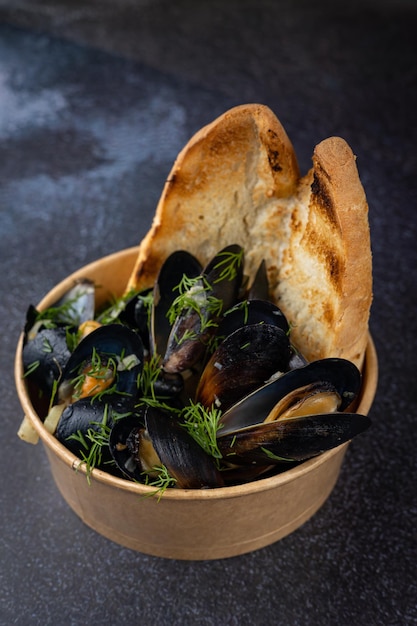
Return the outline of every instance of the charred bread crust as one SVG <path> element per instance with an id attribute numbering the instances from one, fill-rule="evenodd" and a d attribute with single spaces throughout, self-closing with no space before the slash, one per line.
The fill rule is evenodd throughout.
<path id="1" fill-rule="evenodd" d="M 159 201 L 152 226 L 140 245 L 137 259 L 127 289 L 141 289 L 153 285 L 162 262 L 174 250 L 185 249 L 194 254 L 205 265 L 220 248 L 233 243 L 239 243 L 245 250 L 245 273 L 253 277 L 261 261 L 266 260 L 272 297 L 282 309 L 292 326 L 292 340 L 308 360 L 331 356 L 342 356 L 361 366 L 367 342 L 368 322 L 372 296 L 372 266 L 366 197 L 357 171 L 354 154 L 342 138 L 332 137 L 322 142 L 314 149 L 312 170 L 301 179 L 294 150 L 283 127 L 269 108 L 263 105 L 250 104 L 235 107 L 196 133 L 177 157 Z"/>
<path id="2" fill-rule="evenodd" d="M 254 104 L 235 107 L 196 133 L 178 155 L 163 190 L 150 231 L 141 243 L 136 264 L 129 282 L 129 288 L 137 289 L 153 285 L 160 263 L 174 250 L 183 248 L 196 255 L 204 265 L 217 251 L 231 242 L 240 243 L 247 251 L 249 242 L 259 249 L 252 261 L 247 259 L 249 273 L 253 271 L 254 264 L 262 257 L 262 242 L 252 239 L 251 233 L 260 213 L 274 210 L 277 200 L 291 198 L 296 191 L 299 175 L 299 168 L 293 148 L 283 127 L 269 108 L 263 105 Z"/>
<path id="3" fill-rule="evenodd" d="M 372 264 L 367 200 L 358 173 L 355 156 L 346 142 L 338 137 L 332 137 L 321 142 L 314 150 L 312 170 L 300 181 L 297 200 L 293 209 L 288 245 L 283 254 L 284 259 L 274 297 L 293 324 L 292 335 L 294 341 L 309 360 L 331 356 L 347 358 L 361 367 L 368 339 L 368 326 L 372 295 Z"/>

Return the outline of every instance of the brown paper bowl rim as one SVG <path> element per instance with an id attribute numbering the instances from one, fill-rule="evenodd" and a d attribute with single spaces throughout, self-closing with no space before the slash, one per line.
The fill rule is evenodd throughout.
<path id="1" fill-rule="evenodd" d="M 193 501 L 204 500 L 221 500 L 244 496 L 252 493 L 274 489 L 281 485 L 289 483 L 324 463 L 343 448 L 349 446 L 348 442 L 338 447 L 324 453 L 293 468 L 271 477 L 256 480 L 241 485 L 209 489 L 168 489 L 160 496 L 164 499 Z M 14 372 L 16 389 L 24 413 L 44 444 L 72 470 L 87 474 L 85 464 L 73 454 L 45 429 L 33 406 L 28 393 L 23 375 L 22 355 L 23 333 L 19 337 L 16 351 Z M 37 306 L 41 310 L 56 300 L 82 275 L 90 276 L 104 262 L 110 262 L 114 257 L 119 260 L 135 258 L 139 247 L 132 247 L 106 256 L 84 266 L 67 277 L 53 287 Z M 371 407 L 376 393 L 378 377 L 378 363 L 376 349 L 371 334 L 369 333 L 363 369 L 363 386 L 356 410 L 360 414 L 367 415 Z M 148 486 L 125 479 L 115 477 L 99 469 L 92 469 L 91 478 L 108 485 L 144 497 L 155 494 L 155 487 Z"/>

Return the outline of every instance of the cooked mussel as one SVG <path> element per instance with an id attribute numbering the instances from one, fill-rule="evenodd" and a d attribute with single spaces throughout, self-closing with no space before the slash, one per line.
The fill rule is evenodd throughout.
<path id="1" fill-rule="evenodd" d="M 67 325 L 80 326 L 83 322 L 94 319 L 95 307 L 95 284 L 90 280 L 85 278 L 75 282 L 72 288 L 57 301 L 52 307 L 48 309 L 49 314 L 53 314 L 55 320 L 60 323 Z"/>
<path id="2" fill-rule="evenodd" d="M 33 382 L 48 398 L 51 396 L 55 382 L 58 380 L 71 354 L 67 341 L 68 337 L 68 330 L 63 327 L 56 327 L 54 328 L 42 328 L 28 341 L 24 344 L 22 354 L 23 367 L 27 378 Z"/>
<path id="3" fill-rule="evenodd" d="M 49 398 L 53 390 L 54 385 L 59 378 L 70 356 L 72 348 L 76 341 L 76 335 L 79 325 L 94 316 L 95 293 L 94 285 L 89 279 L 79 281 L 48 309 L 41 312 L 32 306 L 28 307 L 24 332 L 24 344 L 22 354 L 23 366 L 27 377 Z"/>
<path id="4" fill-rule="evenodd" d="M 237 402 L 262 385 L 277 372 L 287 371 L 291 352 L 288 335 L 279 327 L 267 323 L 246 325 L 233 332 L 221 343 L 208 362 L 201 376 L 196 395 L 196 400 L 208 408 L 213 405 L 225 411 Z"/>
<path id="5" fill-rule="evenodd" d="M 240 246 L 232 245 L 220 251 L 208 264 L 201 275 L 183 295 L 181 307 L 171 330 L 162 366 L 166 372 L 182 372 L 194 368 L 204 359 L 210 340 L 216 332 L 217 327 L 222 314 L 236 303 L 243 276 L 243 251 Z"/>
<path id="6" fill-rule="evenodd" d="M 137 380 L 143 368 L 143 345 L 139 335 L 124 325 L 113 324 L 106 326 L 102 326 L 91 333 L 80 342 L 68 361 L 63 373 L 57 393 L 57 405 L 63 409 L 56 430 L 57 438 L 73 451 L 78 444 L 74 442 L 74 436 L 85 435 L 89 429 L 103 431 L 112 426 L 114 417 L 132 411 L 137 397 Z M 83 451 L 78 447 L 78 452 Z"/>
<path id="7" fill-rule="evenodd" d="M 89 466 L 112 470 L 107 464 L 111 459 L 124 477 L 154 485 L 167 484 L 188 489 L 211 488 L 244 482 L 282 471 L 351 439 L 369 426 L 369 418 L 351 412 L 361 387 L 361 374 L 353 364 L 343 359 L 331 358 L 308 363 L 291 342 L 290 324 L 280 309 L 268 299 L 269 286 L 266 265 L 262 262 L 252 283 L 244 274 L 242 247 L 232 244 L 216 254 L 204 268 L 191 254 L 182 250 L 171 254 L 162 265 L 153 288 L 124 297 L 94 318 L 94 287 L 88 280 L 78 284 L 53 307 L 41 314 L 30 306 L 27 317 L 23 355 L 25 370 L 53 401 L 44 426 Z M 91 322 L 97 329 L 84 336 L 79 327 Z M 38 360 L 43 362 L 36 379 L 36 364 Z"/>
<path id="8" fill-rule="evenodd" d="M 311 415 L 281 420 L 268 423 L 258 424 L 237 431 L 218 436 L 218 446 L 225 459 L 235 464 L 257 464 L 264 466 L 293 462 L 301 462 L 309 459 L 346 442 L 365 431 L 370 426 L 370 419 L 366 416 L 349 413 L 334 413 Z"/>
<path id="9" fill-rule="evenodd" d="M 213 457 L 209 456 L 179 423 L 175 415 L 149 406 L 145 416 L 146 429 L 155 450 L 162 464 L 168 469 L 169 473 L 176 481 L 177 486 L 181 488 L 194 489 L 209 487 L 221 487 L 224 483 L 220 472 L 217 468 Z"/>
<path id="10" fill-rule="evenodd" d="M 361 375 L 357 367 L 352 363 L 344 359 L 334 358 L 329 358 L 312 362 L 303 367 L 289 371 L 257 389 L 224 412 L 221 419 L 222 433 L 236 431 L 254 424 L 264 422 L 271 413 L 274 420 L 279 417 L 274 409 L 283 398 L 299 389 L 312 384 L 320 384 L 327 395 L 331 386 L 334 395 L 337 399 L 337 410 L 341 412 L 347 409 L 357 396 L 361 386 Z"/>
<path id="11" fill-rule="evenodd" d="M 153 290 L 153 303 L 151 315 L 151 329 L 150 329 L 152 352 L 162 357 L 165 355 L 169 336 L 171 331 L 171 324 L 169 318 L 169 313 L 174 301 L 180 294 L 180 290 L 184 280 L 192 280 L 201 274 L 202 269 L 201 265 L 195 257 L 186 251 L 179 250 L 173 253 L 166 259 L 161 268 Z"/>
<path id="12" fill-rule="evenodd" d="M 142 370 L 144 357 L 143 344 L 138 334 L 124 325 L 111 324 L 100 327 L 85 337 L 78 345 L 67 362 L 61 378 L 58 392 L 59 400 L 64 400 L 75 393 L 78 397 L 85 395 L 96 395 L 102 391 L 108 395 L 125 399 L 125 401 L 134 401 L 137 390 L 137 378 Z M 93 380 L 93 393 L 84 391 L 83 386 L 89 378 Z M 109 379 L 111 384 L 107 385 Z"/>
<path id="13" fill-rule="evenodd" d="M 143 411 L 140 414 L 136 413 L 122 418 L 116 421 L 111 430 L 109 437 L 109 447 L 111 455 L 118 467 L 125 476 L 129 478 L 140 482 L 143 481 L 143 472 L 153 464 L 158 464 L 158 458 L 148 462 L 148 466 L 145 466 L 145 459 L 149 457 L 148 449 L 151 444 L 147 435 L 143 417 Z"/>

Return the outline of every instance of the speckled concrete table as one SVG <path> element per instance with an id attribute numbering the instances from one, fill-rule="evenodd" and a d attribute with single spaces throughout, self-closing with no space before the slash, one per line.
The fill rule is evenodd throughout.
<path id="1" fill-rule="evenodd" d="M 0 228 L 2 348 L 0 352 L 2 402 L 0 624 L 143 624 L 154 626 L 179 624 L 236 625 L 401 625 L 417 623 L 416 396 L 415 391 L 416 353 L 417 186 L 415 113 L 417 109 L 416 6 L 412 2 L 357 3 L 268 1 L 95 3 L 76 8 L 70 3 L 4 2 L 0 1 Z M 380 388 L 371 413 L 373 427 L 350 446 L 336 489 L 321 510 L 298 531 L 276 544 L 245 556 L 209 562 L 170 561 L 125 550 L 91 531 L 69 509 L 54 486 L 42 448 L 23 444 L 15 436 L 22 414 L 12 383 L 14 350 L 28 303 L 36 303 L 55 283 L 88 261 L 138 243 L 149 226 L 164 180 L 178 151 L 194 131 L 234 104 L 251 101 L 267 103 L 281 119 L 296 148 L 302 171 L 308 169 L 314 144 L 336 133 L 352 144 L 369 201 L 374 260 L 374 298 L 371 327 L 380 358 Z"/>

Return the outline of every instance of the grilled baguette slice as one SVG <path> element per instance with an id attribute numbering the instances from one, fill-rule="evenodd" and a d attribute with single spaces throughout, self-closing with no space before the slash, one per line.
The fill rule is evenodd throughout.
<path id="1" fill-rule="evenodd" d="M 372 267 L 367 202 L 351 149 L 343 139 L 334 137 L 325 140 L 314 149 L 312 169 L 301 179 L 294 149 L 283 127 L 269 108 L 258 103 L 234 107 L 194 135 L 178 156 L 164 187 L 151 228 L 141 243 L 136 263 L 127 289 L 141 289 L 153 285 L 162 261 L 174 250 L 185 249 L 192 253 L 204 264 L 221 248 L 232 243 L 240 244 L 245 249 L 245 272 L 252 278 L 261 261 L 266 260 L 272 298 L 282 309 L 292 327 L 292 341 L 308 360 L 332 356 L 345 357 L 361 367 L 367 342 L 368 324 L 372 295 Z"/>

